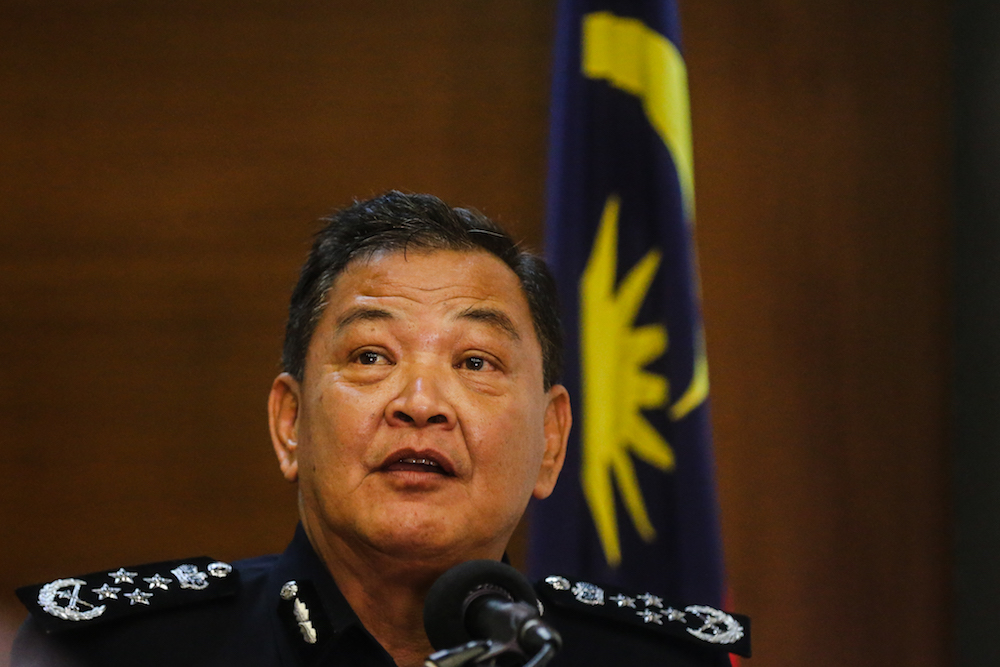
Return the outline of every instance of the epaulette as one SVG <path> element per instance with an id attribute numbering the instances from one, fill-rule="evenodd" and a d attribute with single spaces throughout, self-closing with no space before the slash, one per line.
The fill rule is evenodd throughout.
<path id="1" fill-rule="evenodd" d="M 46 632 L 51 633 L 79 627 L 90 626 L 235 595 L 239 585 L 238 574 L 229 564 L 206 557 L 198 557 L 121 568 L 114 571 L 102 571 L 19 588 L 15 593 Z"/>
<path id="2" fill-rule="evenodd" d="M 706 605 L 689 605 L 677 608 L 664 603 L 662 597 L 647 592 L 639 594 L 624 592 L 613 587 L 575 580 L 559 575 L 553 575 L 536 584 L 536 589 L 544 602 L 557 608 L 593 616 L 687 642 L 694 642 L 707 649 L 732 653 L 749 658 L 751 654 L 750 635 L 750 619 L 743 615 L 728 613 Z"/>

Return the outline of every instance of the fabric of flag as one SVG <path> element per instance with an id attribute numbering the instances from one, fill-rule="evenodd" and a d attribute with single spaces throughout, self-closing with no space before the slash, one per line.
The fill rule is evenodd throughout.
<path id="1" fill-rule="evenodd" d="M 723 572 L 708 411 L 708 373 L 700 316 L 693 230 L 695 216 L 693 166 L 686 68 L 681 52 L 677 8 L 672 2 L 563 0 L 559 6 L 552 107 L 546 253 L 558 283 L 567 343 L 564 382 L 573 397 L 574 423 L 566 464 L 553 496 L 532 506 L 529 564 L 534 576 L 562 573 L 656 593 L 678 603 L 721 604 L 723 592 Z"/>

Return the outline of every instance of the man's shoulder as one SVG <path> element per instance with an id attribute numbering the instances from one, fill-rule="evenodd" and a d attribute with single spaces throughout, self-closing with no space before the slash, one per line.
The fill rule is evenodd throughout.
<path id="1" fill-rule="evenodd" d="M 268 556 L 232 563 L 201 557 L 106 569 L 87 574 L 60 578 L 19 589 L 16 593 L 31 615 L 18 634 L 12 655 L 12 666 L 35 665 L 196 664 L 206 662 L 238 633 L 248 631 L 245 616 L 276 557 Z"/>
<path id="2" fill-rule="evenodd" d="M 535 587 L 544 608 L 544 616 L 563 636 L 563 650 L 552 665 L 599 664 L 659 664 L 685 666 L 729 665 L 729 653 L 750 657 L 750 621 L 746 616 L 726 612 L 708 605 L 672 605 L 660 596 L 647 591 L 625 591 L 614 587 L 554 574 L 538 582 Z"/>

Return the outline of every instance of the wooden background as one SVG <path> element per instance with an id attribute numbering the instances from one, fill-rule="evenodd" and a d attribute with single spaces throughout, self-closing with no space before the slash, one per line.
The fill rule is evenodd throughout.
<path id="1" fill-rule="evenodd" d="M 535 0 L 415 3 L 145 2 L 70 3 L 8 0 L 0 6 L 0 456 L 1 589 L 121 564 L 204 553 L 231 560 L 283 548 L 295 522 L 294 496 L 272 460 L 264 413 L 265 395 L 277 368 L 286 302 L 317 218 L 351 199 L 393 187 L 435 193 L 454 203 L 478 206 L 536 246 L 541 238 L 554 3 Z M 683 2 L 682 16 L 692 95 L 700 248 L 725 546 L 736 607 L 754 617 L 755 666 L 947 665 L 951 657 L 948 468 L 950 373 L 950 82 L 948 6 L 943 0 L 718 2 Z M 11 593 L 1 594 L 2 651 L 22 615 Z"/>

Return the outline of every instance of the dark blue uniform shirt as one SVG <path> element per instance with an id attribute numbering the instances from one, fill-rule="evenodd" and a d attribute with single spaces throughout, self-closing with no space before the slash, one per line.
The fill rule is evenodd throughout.
<path id="1" fill-rule="evenodd" d="M 393 659 L 363 627 L 299 526 L 285 553 L 225 564 L 197 558 L 60 580 L 18 591 L 32 613 L 16 638 L 12 654 L 12 667 L 177 666 L 394 667 Z M 565 649 L 549 664 L 553 667 L 617 665 L 661 665 L 669 667 L 729 667 L 728 650 L 749 653 L 749 627 L 746 618 L 722 614 L 727 623 L 739 625 L 738 637 L 702 612 L 684 612 L 665 606 L 654 597 L 614 595 L 588 583 L 581 585 L 557 576 L 537 585 L 545 609 L 544 619 L 561 631 Z M 710 633 L 691 634 L 714 623 Z"/>

